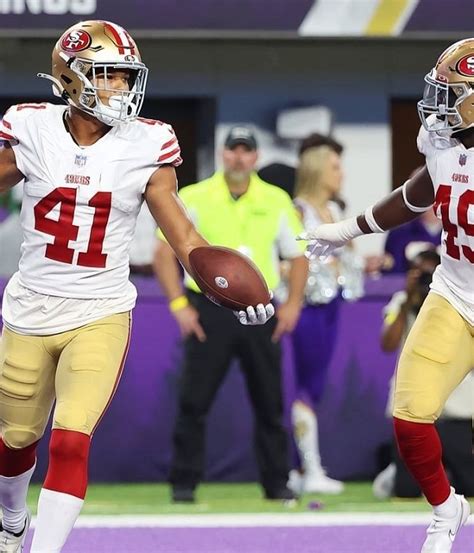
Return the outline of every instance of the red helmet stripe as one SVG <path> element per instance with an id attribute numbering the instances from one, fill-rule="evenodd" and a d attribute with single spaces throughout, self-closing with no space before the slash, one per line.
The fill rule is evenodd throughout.
<path id="1" fill-rule="evenodd" d="M 2 122 L 5 127 L 11 130 L 12 128 L 10 123 L 5 119 L 3 119 Z"/>
<path id="2" fill-rule="evenodd" d="M 124 34 L 127 39 L 129 43 L 130 53 L 131 55 L 135 55 L 135 48 L 133 39 L 131 37 L 128 32 L 124 29 Z"/>
<path id="3" fill-rule="evenodd" d="M 109 30 L 112 34 L 117 45 L 119 50 L 119 54 L 124 54 L 125 52 L 124 48 L 125 46 L 122 41 L 121 37 L 118 31 L 115 26 L 111 23 L 107 22 L 104 22 L 104 24 L 105 28 Z"/>

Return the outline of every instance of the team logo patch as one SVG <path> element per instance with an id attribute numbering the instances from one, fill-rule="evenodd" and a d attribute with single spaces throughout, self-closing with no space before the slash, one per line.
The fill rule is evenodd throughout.
<path id="1" fill-rule="evenodd" d="M 86 31 L 80 30 L 75 30 L 66 34 L 61 40 L 60 44 L 62 49 L 69 52 L 78 52 L 83 50 L 89 47 L 92 41 L 91 36 Z"/>
<path id="2" fill-rule="evenodd" d="M 462 75 L 470 77 L 474 77 L 474 55 L 468 55 L 460 59 L 456 66 L 456 70 Z"/>
<path id="3" fill-rule="evenodd" d="M 228 288 L 229 285 L 227 280 L 223 277 L 222 276 L 219 276 L 215 277 L 215 282 L 218 287 L 223 289 Z"/>

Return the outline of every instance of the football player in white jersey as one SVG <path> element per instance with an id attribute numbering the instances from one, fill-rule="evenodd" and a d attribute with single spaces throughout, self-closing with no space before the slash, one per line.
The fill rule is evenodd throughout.
<path id="1" fill-rule="evenodd" d="M 435 272 L 430 292 L 407 339 L 398 364 L 394 411 L 394 425 L 400 453 L 433 509 L 433 520 L 427 531 L 421 553 L 449 553 L 459 528 L 467 521 L 470 510 L 468 502 L 450 487 L 442 462 L 441 446 L 434 424 L 440 414 L 446 399 L 474 366 L 474 48 L 474 37 L 455 43 L 440 55 L 435 66 L 425 78 L 425 91 L 418 108 L 422 124 L 418 138 L 418 148 L 425 156 L 427 165 L 402 186 L 357 217 L 333 224 L 324 224 L 300 236 L 313 242 L 315 255 L 326 255 L 349 240 L 364 234 L 386 231 L 413 219 L 432 208 L 443 223 L 442 260 Z"/>
<path id="2" fill-rule="evenodd" d="M 53 49 L 51 75 L 39 74 L 53 82 L 53 90 L 68 105 L 30 104 L 15 105 L 6 112 L 0 127 L 0 139 L 6 142 L 0 152 L 0 193 L 24 179 L 24 194 L 21 215 L 24 238 L 19 269 L 5 288 L 2 312 L 4 327 L 0 345 L 0 503 L 3 513 L 0 530 L 0 553 L 21 553 L 30 521 L 26 506 L 27 489 L 35 466 L 37 441 L 42 437 L 54 401 L 53 428 L 49 450 L 49 467 L 38 505 L 38 518 L 31 551 L 35 553 L 60 553 L 82 507 L 87 485 L 88 456 L 91 437 L 118 385 L 128 347 L 130 332 L 130 312 L 135 303 L 136 291 L 128 279 L 128 247 L 133 237 L 136 218 L 144 199 L 182 264 L 190 271 L 188 257 L 192 248 L 208 244 L 196 231 L 177 196 L 176 168 L 181 162 L 179 143 L 170 125 L 139 117 L 148 73 L 135 43 L 125 29 L 107 21 L 84 21 L 65 31 Z M 263 324 L 273 313 L 273 306 L 256 305 L 238 314 L 242 324 Z"/>

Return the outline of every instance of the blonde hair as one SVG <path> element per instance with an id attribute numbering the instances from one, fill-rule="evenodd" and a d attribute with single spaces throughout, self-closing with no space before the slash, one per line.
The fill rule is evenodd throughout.
<path id="1" fill-rule="evenodd" d="M 294 196 L 306 197 L 313 195 L 315 191 L 321 184 L 321 177 L 326 169 L 329 158 L 334 151 L 328 146 L 319 146 L 307 149 L 301 156 L 299 165 L 296 172 L 296 178 Z"/>

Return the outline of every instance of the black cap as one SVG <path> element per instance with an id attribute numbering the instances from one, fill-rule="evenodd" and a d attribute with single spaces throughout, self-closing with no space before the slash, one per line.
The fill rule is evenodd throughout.
<path id="1" fill-rule="evenodd" d="M 230 130 L 225 140 L 224 146 L 228 149 L 232 149 L 239 144 L 247 146 L 251 150 L 257 150 L 257 141 L 255 135 L 251 129 L 247 127 L 243 126 L 233 126 Z"/>

